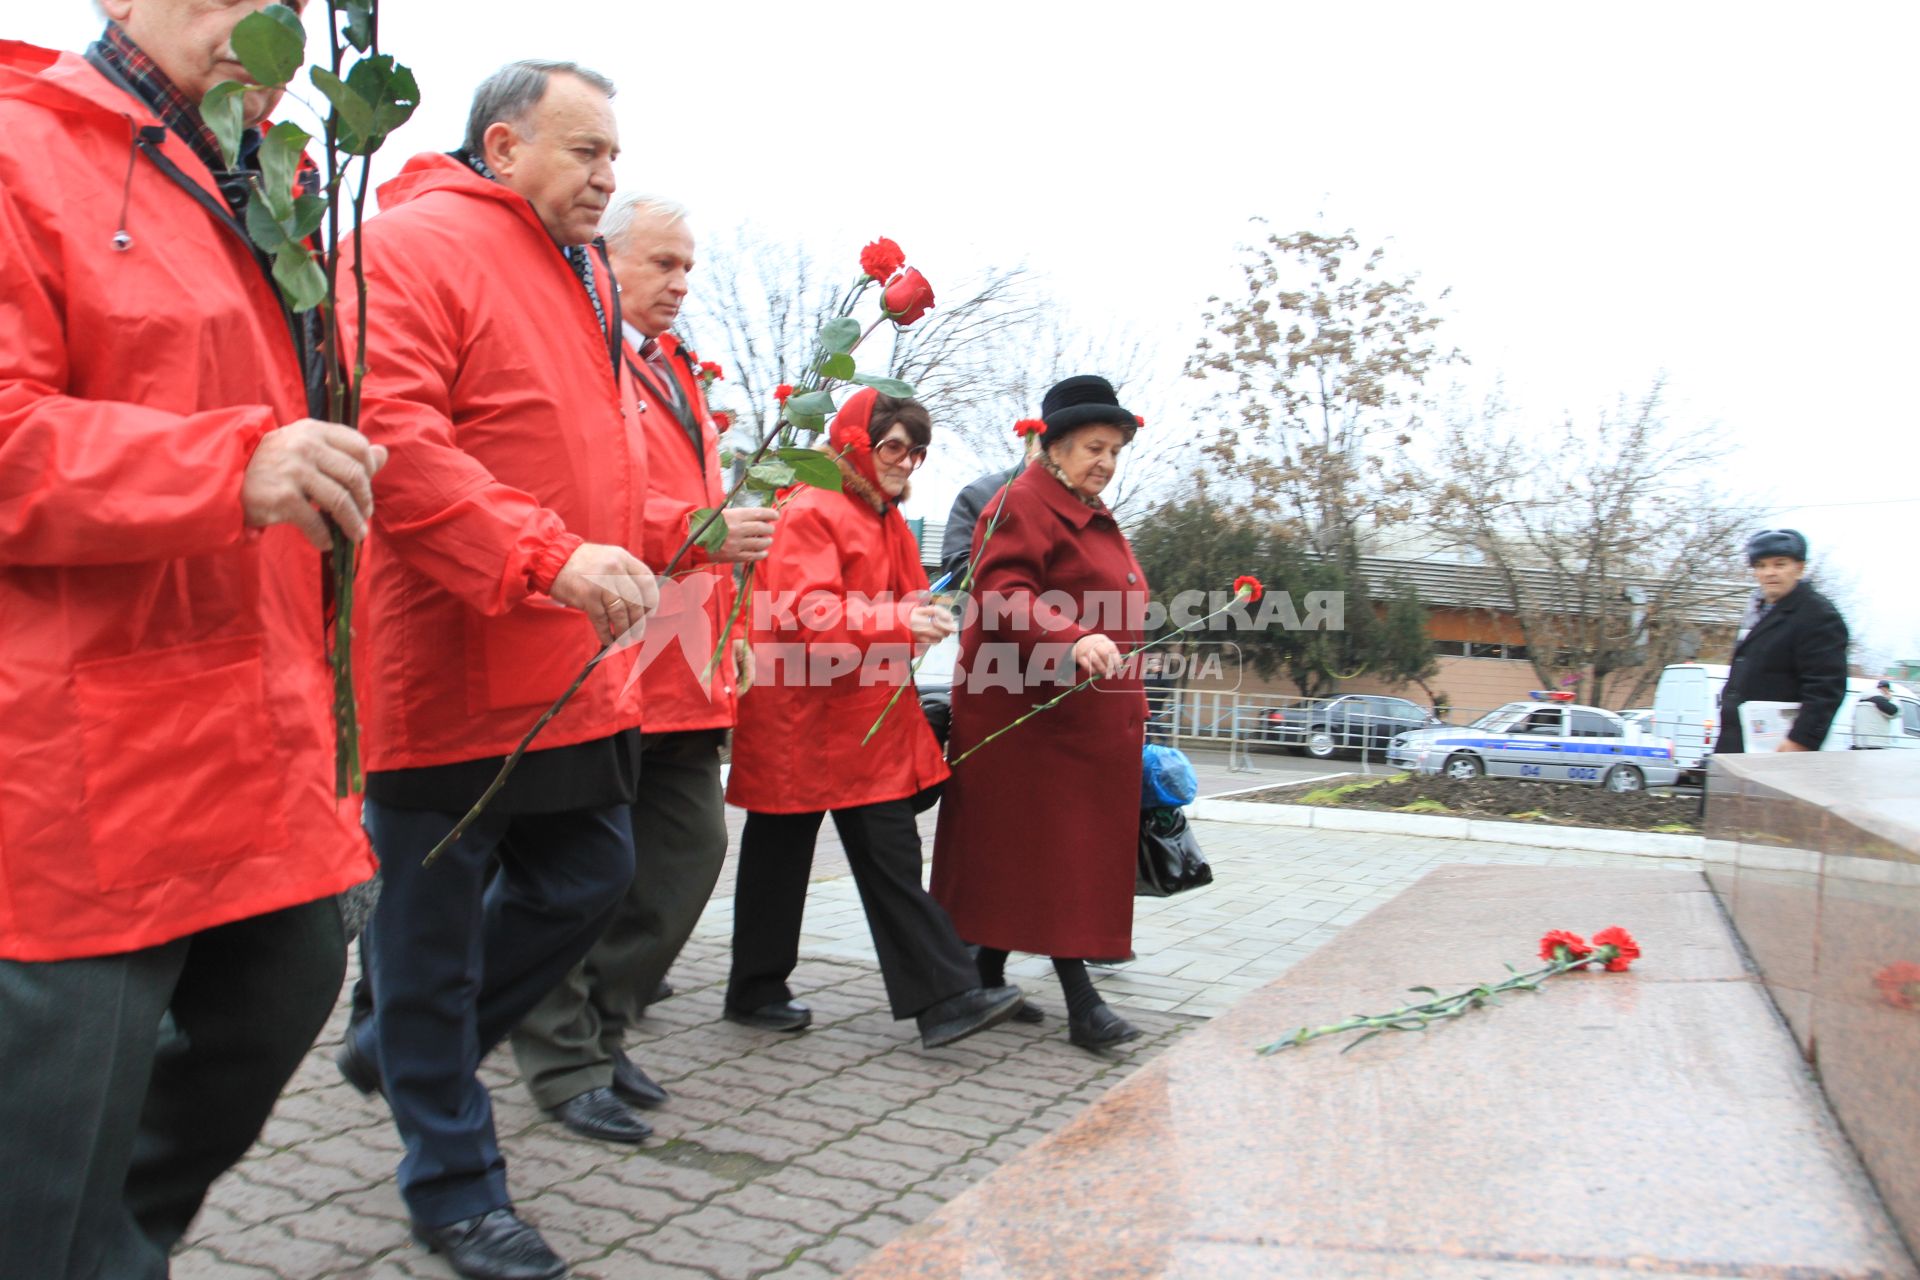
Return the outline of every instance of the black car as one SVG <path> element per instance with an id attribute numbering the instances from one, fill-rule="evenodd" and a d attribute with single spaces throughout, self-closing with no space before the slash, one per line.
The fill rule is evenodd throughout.
<path id="1" fill-rule="evenodd" d="M 1372 695 L 1345 695 L 1337 698 L 1270 710 L 1267 714 L 1264 739 L 1321 760 L 1366 749 L 1370 754 L 1383 754 L 1395 735 L 1441 723 L 1425 709 L 1406 699 Z"/>

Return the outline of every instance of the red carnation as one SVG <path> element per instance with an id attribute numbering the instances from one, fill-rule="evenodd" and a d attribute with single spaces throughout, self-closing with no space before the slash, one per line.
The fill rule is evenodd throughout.
<path id="1" fill-rule="evenodd" d="M 716 429 L 723 432 L 730 428 L 732 424 L 732 414 L 726 411 L 713 411 L 711 417 Z"/>
<path id="2" fill-rule="evenodd" d="M 905 255 L 899 245 L 890 239 L 882 237 L 869 244 L 861 251 L 860 262 L 863 272 L 875 281 L 885 284 L 904 265 Z"/>
<path id="3" fill-rule="evenodd" d="M 1623 972 L 1629 969 L 1633 961 L 1641 956 L 1641 951 L 1637 943 L 1626 930 L 1617 926 L 1611 926 L 1596 933 L 1592 939 L 1595 950 L 1606 947 L 1614 948 L 1617 954 L 1606 962 L 1605 967 L 1608 972 Z"/>
<path id="4" fill-rule="evenodd" d="M 1907 1011 L 1920 1010 L 1920 964 L 1902 961 L 1887 965 L 1875 975 L 1874 981 L 1884 1002 L 1896 1008 Z"/>
<path id="5" fill-rule="evenodd" d="M 883 307 L 886 313 L 901 328 L 907 327 L 923 316 L 934 304 L 934 294 L 931 286 L 917 268 L 907 268 L 887 287 L 883 295 Z"/>
<path id="6" fill-rule="evenodd" d="M 1242 575 L 1233 581 L 1233 591 L 1237 596 L 1244 590 L 1250 603 L 1260 599 L 1263 594 L 1263 586 L 1257 578 L 1251 575 Z"/>
<path id="7" fill-rule="evenodd" d="M 1540 958 L 1552 962 L 1558 961 L 1563 958 L 1556 952 L 1564 947 L 1572 959 L 1581 959 L 1591 954 L 1592 948 L 1579 935 L 1563 930 L 1553 930 L 1543 936 L 1540 945 Z"/>
<path id="8" fill-rule="evenodd" d="M 794 392 L 794 388 L 789 384 L 782 383 L 777 386 L 774 392 L 775 400 L 783 406 Z"/>
<path id="9" fill-rule="evenodd" d="M 699 366 L 701 375 L 709 379 L 717 380 L 724 379 L 724 374 L 722 366 L 716 362 L 710 361 L 702 361 Z"/>
<path id="10" fill-rule="evenodd" d="M 1045 422 L 1039 419 L 1028 418 L 1017 421 L 1014 425 L 1013 430 L 1017 437 L 1023 438 L 1044 433 L 1046 426 Z"/>
<path id="11" fill-rule="evenodd" d="M 1145 420 L 1142 415 L 1136 414 L 1135 419 L 1138 426 L 1144 428 L 1145 424 Z"/>

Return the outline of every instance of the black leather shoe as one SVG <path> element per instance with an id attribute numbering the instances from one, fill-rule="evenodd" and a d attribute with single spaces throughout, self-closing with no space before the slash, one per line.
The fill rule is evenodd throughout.
<path id="1" fill-rule="evenodd" d="M 1040 1008 L 1023 999 L 1022 1003 L 1011 1017 L 1010 1021 L 1026 1024 L 1038 1024 L 1044 1021 L 1044 1013 Z"/>
<path id="2" fill-rule="evenodd" d="M 655 1082 L 622 1051 L 615 1051 L 612 1056 L 612 1091 L 621 1099 L 637 1107 L 648 1109 L 657 1108 L 669 1100 L 669 1093 Z"/>
<path id="3" fill-rule="evenodd" d="M 648 1003 L 658 1003 L 674 997 L 675 988 L 667 981 L 663 979 L 659 983 L 649 999 Z"/>
<path id="4" fill-rule="evenodd" d="M 640 1143 L 652 1135 L 652 1129 L 636 1111 L 606 1086 L 586 1091 L 552 1109 L 551 1115 L 574 1133 L 596 1140 L 631 1145 Z"/>
<path id="5" fill-rule="evenodd" d="M 729 1021 L 763 1030 L 780 1031 L 802 1031 L 811 1024 L 811 1011 L 809 1006 L 793 1001 L 771 1003 L 745 1012 L 728 1006 L 722 1015 Z"/>
<path id="6" fill-rule="evenodd" d="M 939 1002 L 916 1016 L 923 1047 L 930 1049 L 950 1044 L 1005 1021 L 1016 1013 L 1023 1001 L 1022 993 L 1015 985 L 990 988 L 973 988 Z"/>
<path id="7" fill-rule="evenodd" d="M 1140 1031 L 1112 1011 L 1110 1007 L 1103 1003 L 1098 1005 L 1083 1019 L 1069 1015 L 1069 1038 L 1072 1044 L 1094 1052 L 1138 1038 Z"/>
<path id="8" fill-rule="evenodd" d="M 457 1274 L 467 1280 L 560 1280 L 568 1274 L 568 1266 L 547 1244 L 533 1227 L 519 1219 L 510 1208 L 499 1208 L 479 1216 L 433 1228 L 413 1227 L 414 1239 L 430 1251 L 444 1255 Z"/>
<path id="9" fill-rule="evenodd" d="M 371 1056 L 361 1050 L 356 1036 L 350 1030 L 342 1045 L 334 1055 L 335 1064 L 343 1078 L 362 1095 L 371 1095 L 377 1092 L 383 1092 L 378 1066 Z"/>

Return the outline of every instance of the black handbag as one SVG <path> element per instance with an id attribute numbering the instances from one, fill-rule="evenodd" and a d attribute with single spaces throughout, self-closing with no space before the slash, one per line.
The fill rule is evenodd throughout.
<path id="1" fill-rule="evenodd" d="M 1136 873 L 1135 896 L 1164 897 L 1209 884 L 1213 879 L 1212 870 L 1202 854 L 1195 834 L 1188 823 L 1183 809 L 1174 806 L 1142 809 Z"/>

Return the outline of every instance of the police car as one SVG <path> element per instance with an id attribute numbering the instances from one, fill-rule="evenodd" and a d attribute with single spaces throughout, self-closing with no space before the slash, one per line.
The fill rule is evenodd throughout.
<path id="1" fill-rule="evenodd" d="M 1680 777 L 1671 742 L 1640 732 L 1609 711 L 1571 703 L 1572 694 L 1564 691 L 1534 691 L 1532 701 L 1510 703 L 1463 727 L 1441 726 L 1397 735 L 1388 751 L 1388 760 L 1399 768 L 1465 780 L 1487 775 L 1594 785 L 1621 793 L 1671 785 Z"/>

